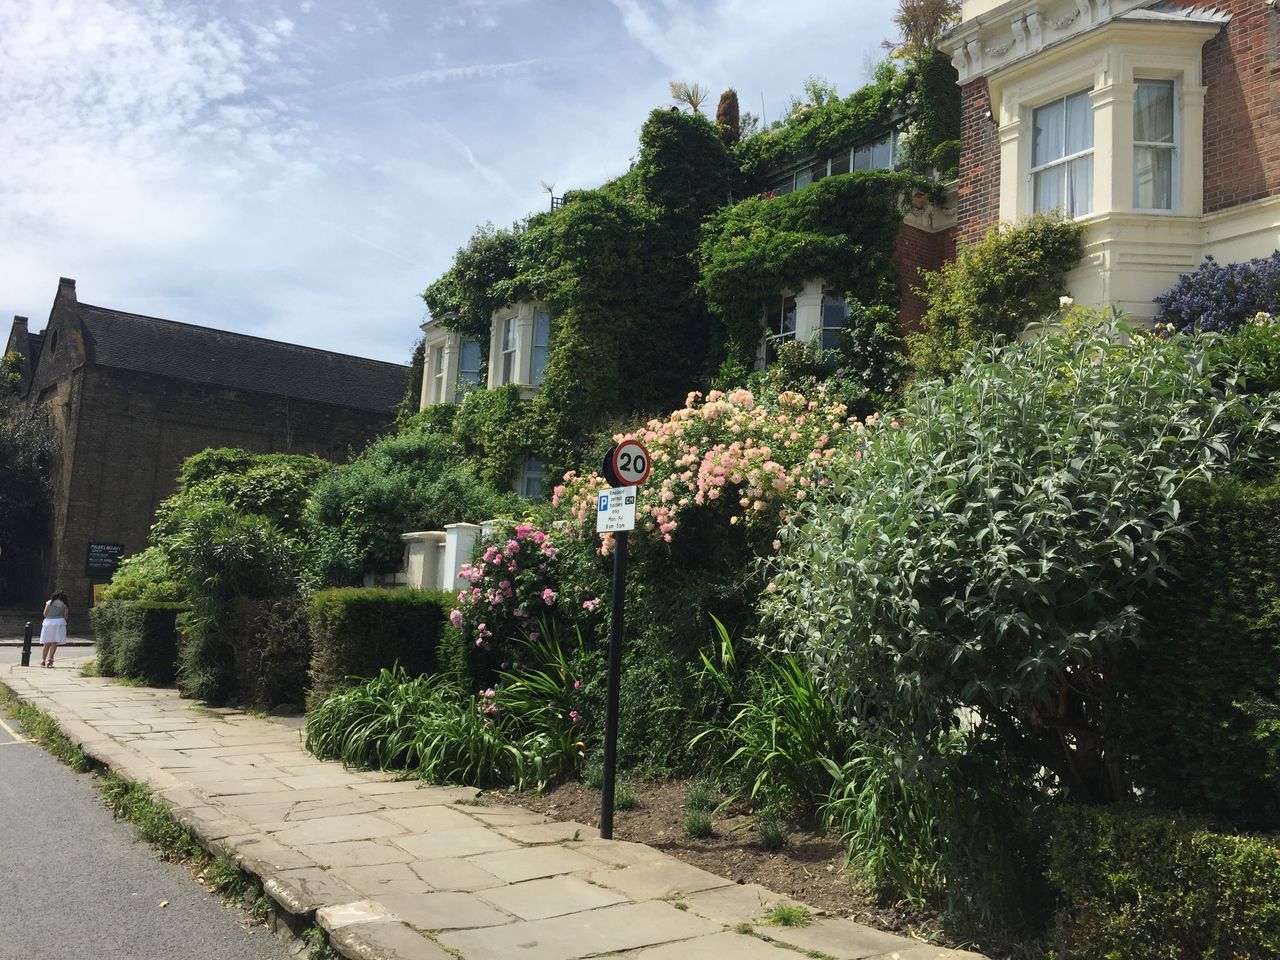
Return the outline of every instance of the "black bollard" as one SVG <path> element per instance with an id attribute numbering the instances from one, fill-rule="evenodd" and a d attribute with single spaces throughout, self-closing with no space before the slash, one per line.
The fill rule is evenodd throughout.
<path id="1" fill-rule="evenodd" d="M 32 622 L 28 621 L 25 626 L 25 630 L 21 655 L 21 666 L 26 667 L 30 666 L 31 651 L 33 635 L 33 627 Z"/>

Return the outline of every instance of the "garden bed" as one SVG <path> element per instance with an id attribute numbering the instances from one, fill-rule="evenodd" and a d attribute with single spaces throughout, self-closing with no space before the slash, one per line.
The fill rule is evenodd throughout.
<path id="1" fill-rule="evenodd" d="M 680 780 L 627 782 L 637 801 L 633 808 L 615 811 L 613 838 L 647 844 L 692 865 L 740 883 L 755 883 L 803 902 L 822 914 L 851 919 L 882 930 L 923 936 L 926 930 L 936 935 L 938 924 L 933 915 L 898 904 L 882 904 L 868 887 L 843 867 L 844 848 L 838 839 L 790 823 L 785 846 L 775 852 L 766 851 L 759 842 L 756 825 L 745 803 L 731 803 L 713 814 L 714 834 L 707 839 L 690 838 L 684 825 L 689 784 Z M 529 809 L 558 820 L 571 820 L 597 827 L 601 792 L 578 780 L 547 787 L 541 794 L 530 792 L 488 794 L 492 799 Z"/>

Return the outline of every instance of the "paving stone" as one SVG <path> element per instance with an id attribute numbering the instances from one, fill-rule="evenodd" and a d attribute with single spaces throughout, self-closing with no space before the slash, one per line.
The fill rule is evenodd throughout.
<path id="1" fill-rule="evenodd" d="M 301 775 L 285 776 L 281 778 L 281 782 L 295 790 L 329 787 L 346 786 L 352 783 L 353 779 L 348 775 L 342 772 L 317 771 L 312 773 Z"/>
<path id="2" fill-rule="evenodd" d="M 364 840 L 305 846 L 300 849 L 318 864 L 329 867 L 348 866 L 362 866 L 411 861 L 413 857 L 398 847 L 372 840 Z"/>
<path id="3" fill-rule="evenodd" d="M 800 960 L 801 955 L 789 948 L 766 942 L 756 937 L 728 932 L 722 932 L 707 936 L 629 952 L 624 956 L 638 960 L 702 960 L 712 958 L 731 958 L 735 960 Z"/>
<path id="4" fill-rule="evenodd" d="M 614 891 L 607 890 L 574 876 L 564 875 L 503 886 L 479 892 L 479 896 L 509 913 L 525 920 L 543 919 L 612 905 L 627 901 L 626 897 Z"/>
<path id="5" fill-rule="evenodd" d="M 731 881 L 669 857 L 666 861 L 641 863 L 617 869 L 607 869 L 593 872 L 589 877 L 592 881 L 622 892 L 634 900 L 648 900 L 687 894 L 716 887 L 730 885 Z"/>
<path id="6" fill-rule="evenodd" d="M 453 956 L 447 953 L 436 944 L 400 921 L 383 920 L 349 925 L 340 928 L 330 934 L 331 943 L 342 955 L 350 960 L 456 960 Z"/>
<path id="7" fill-rule="evenodd" d="M 489 854 L 467 858 L 475 865 L 511 883 L 568 873 L 578 873 L 596 868 L 596 862 L 565 846 L 548 846 L 536 848 L 522 848 L 500 853 Z"/>
<path id="8" fill-rule="evenodd" d="M 538 824 L 492 825 L 495 831 L 521 843 L 532 844 L 556 843 L 563 841 L 579 841 L 586 837 L 597 834 L 597 829 L 574 821 L 562 821 Z"/>
<path id="9" fill-rule="evenodd" d="M 273 839 L 280 843 L 291 845 L 326 844 L 335 842 L 372 839 L 405 834 L 405 827 L 370 814 L 346 815 L 312 819 L 273 834 Z"/>
<path id="10" fill-rule="evenodd" d="M 621 867 L 642 863 L 663 862 L 669 859 L 669 855 L 660 852 L 646 845 L 627 841 L 601 839 L 596 836 L 585 838 L 574 845 L 574 849 L 603 863 Z"/>
<path id="11" fill-rule="evenodd" d="M 371 866 L 335 867 L 331 872 L 364 896 L 376 899 L 384 893 L 428 893 L 437 890 L 413 872 L 407 863 L 398 862 Z"/>
<path id="12" fill-rule="evenodd" d="M 436 804 L 381 811 L 380 817 L 399 825 L 403 831 L 422 832 L 426 833 L 477 828 L 477 822 L 459 809 L 453 806 Z"/>
<path id="13" fill-rule="evenodd" d="M 264 891 L 287 911 L 296 915 L 307 915 L 321 907 L 352 902 L 359 899 L 359 893 L 329 872 L 314 867 L 298 870 L 282 871 L 264 881 Z"/>
<path id="14" fill-rule="evenodd" d="M 307 801 L 294 804 L 288 813 L 288 821 L 299 823 L 330 816 L 345 816 L 382 810 L 382 805 L 373 799 L 360 798 L 339 802 L 325 802 Z"/>
<path id="15" fill-rule="evenodd" d="M 452 857 L 462 857 L 489 852 L 519 849 L 515 843 L 482 827 L 475 826 L 464 829 L 430 834 L 408 835 L 395 838 L 391 841 L 413 855 L 410 859 L 425 860 Z"/>
<path id="16" fill-rule="evenodd" d="M 434 860 L 408 863 L 409 868 L 425 882 L 440 891 L 474 891 L 504 885 L 507 881 L 478 866 L 470 860 L 447 858 Z"/>
<path id="17" fill-rule="evenodd" d="M 729 885 L 696 892 L 682 898 L 683 902 L 691 912 L 730 927 L 739 923 L 756 923 L 768 909 L 779 904 L 799 905 L 797 901 L 774 893 L 763 887 L 755 884 L 729 884 Z"/>
<path id="18" fill-rule="evenodd" d="M 468 960 L 510 960 L 513 956 L 526 960 L 567 960 L 687 939 L 719 932 L 720 928 L 709 921 L 689 915 L 663 902 L 651 901 L 646 903 L 626 904 L 542 920 L 522 921 L 495 928 L 441 933 L 437 939 L 447 949 L 453 949 Z"/>
<path id="19" fill-rule="evenodd" d="M 272 875 L 278 871 L 303 868 L 317 865 L 315 861 L 299 850 L 284 846 L 261 834 L 256 834 L 228 837 L 216 841 L 214 845 L 229 852 L 243 868 L 259 875 Z"/>
<path id="20" fill-rule="evenodd" d="M 433 930 L 467 929 L 498 926 L 512 922 L 512 916 L 468 893 L 454 892 L 435 892 L 415 895 L 395 894 L 380 896 L 378 901 L 395 915 L 418 929 Z"/>
<path id="21" fill-rule="evenodd" d="M 328 932 L 353 924 L 388 919 L 388 911 L 382 905 L 370 900 L 362 900 L 336 905 L 328 906 L 316 912 L 317 922 Z"/>
<path id="22" fill-rule="evenodd" d="M 536 812 L 516 807 L 497 806 L 495 807 L 465 807 L 466 814 L 485 823 L 509 825 L 524 824 L 535 824 L 551 822 L 549 818 Z"/>
<path id="23" fill-rule="evenodd" d="M 843 919 L 822 919 L 803 927 L 791 927 L 769 926 L 765 932 L 773 939 L 809 951 L 816 950 L 841 960 L 863 960 L 896 951 L 902 952 L 922 945 L 918 941 L 882 932 Z"/>

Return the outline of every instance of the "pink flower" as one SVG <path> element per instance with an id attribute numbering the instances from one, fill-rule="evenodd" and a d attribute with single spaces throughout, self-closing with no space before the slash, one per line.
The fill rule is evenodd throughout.
<path id="1" fill-rule="evenodd" d="M 528 536 L 533 530 L 533 525 L 526 523 L 516 527 L 515 534 L 518 540 L 523 539 Z"/>
<path id="2" fill-rule="evenodd" d="M 572 710 L 569 712 L 569 716 L 573 724 L 577 724 L 581 721 L 581 716 L 576 710 Z"/>
<path id="3" fill-rule="evenodd" d="M 545 604 L 549 606 L 553 603 L 557 595 L 555 591 L 548 587 L 543 590 L 541 595 Z"/>
<path id="4" fill-rule="evenodd" d="M 463 621 L 463 616 L 461 611 L 455 608 L 450 613 L 450 621 L 455 628 L 461 628 Z"/>
<path id="5" fill-rule="evenodd" d="M 583 609 L 589 612 L 594 612 L 601 602 L 601 600 L 597 598 L 589 599 L 583 602 Z"/>

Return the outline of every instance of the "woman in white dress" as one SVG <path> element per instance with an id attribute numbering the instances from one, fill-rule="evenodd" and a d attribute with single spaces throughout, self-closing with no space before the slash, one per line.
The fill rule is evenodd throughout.
<path id="1" fill-rule="evenodd" d="M 44 618 L 41 629 L 42 657 L 41 666 L 49 668 L 54 667 L 54 656 L 58 646 L 67 642 L 66 630 L 68 609 L 67 594 L 63 591 L 57 591 L 45 605 L 43 613 Z"/>

